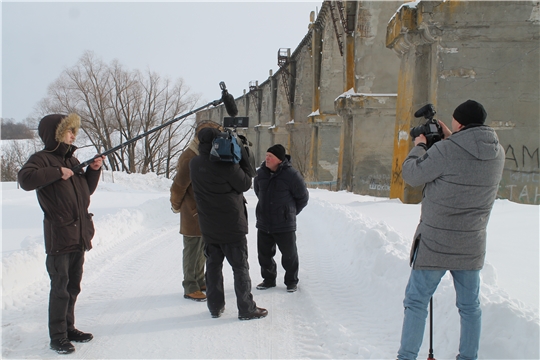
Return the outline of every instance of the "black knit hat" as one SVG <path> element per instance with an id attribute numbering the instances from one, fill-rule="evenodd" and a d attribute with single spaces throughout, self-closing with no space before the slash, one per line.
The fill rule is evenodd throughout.
<path id="1" fill-rule="evenodd" d="M 483 106 L 479 103 L 473 100 L 467 100 L 467 101 L 459 105 L 455 110 L 453 114 L 453 118 L 461 124 L 465 126 L 472 124 L 484 124 L 487 114 Z"/>
<path id="2" fill-rule="evenodd" d="M 279 160 L 284 161 L 286 157 L 285 156 L 286 152 L 284 147 L 280 144 L 276 144 L 268 148 L 267 152 L 271 153 L 276 156 Z"/>
<path id="3" fill-rule="evenodd" d="M 215 128 L 211 127 L 201 129 L 198 133 L 198 137 L 200 144 L 208 143 L 212 143 L 212 142 L 216 137 L 219 133 L 219 132 L 220 131 Z"/>

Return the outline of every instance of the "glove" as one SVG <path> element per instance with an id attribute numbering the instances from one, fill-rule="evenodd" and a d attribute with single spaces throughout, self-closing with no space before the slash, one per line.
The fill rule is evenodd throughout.
<path id="1" fill-rule="evenodd" d="M 179 208 L 178 210 L 173 208 L 172 206 L 171 208 L 172 212 L 176 214 L 176 213 L 180 213 L 180 212 Z"/>

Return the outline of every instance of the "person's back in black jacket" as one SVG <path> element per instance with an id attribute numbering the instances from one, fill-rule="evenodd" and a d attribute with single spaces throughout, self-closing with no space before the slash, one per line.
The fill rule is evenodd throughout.
<path id="1" fill-rule="evenodd" d="M 206 243 L 229 243 L 243 240 L 248 231 L 247 212 L 243 192 L 249 190 L 252 184 L 252 178 L 241 169 L 240 165 L 227 162 L 213 162 L 209 158 L 211 143 L 200 142 L 199 147 L 200 155 L 193 158 L 190 163 L 190 171 L 192 183 L 194 189 L 201 231 Z"/>
<path id="2" fill-rule="evenodd" d="M 251 281 L 249 273 L 247 241 L 246 236 L 248 229 L 246 203 L 243 193 L 251 187 L 252 179 L 239 165 L 230 162 L 210 161 L 210 152 L 213 140 L 220 131 L 213 128 L 204 128 L 199 133 L 199 155 L 192 159 L 190 163 L 190 174 L 196 201 L 200 228 L 205 245 L 206 267 L 207 304 L 212 317 L 220 317 L 224 310 L 225 302 L 222 268 L 225 256 L 233 269 L 235 291 L 237 299 L 238 315 L 239 319 L 246 320 L 265 317 L 268 311 L 257 307 L 251 293 Z"/>

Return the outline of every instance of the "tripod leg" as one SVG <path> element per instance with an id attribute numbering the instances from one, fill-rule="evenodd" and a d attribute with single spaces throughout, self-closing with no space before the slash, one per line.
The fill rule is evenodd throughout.
<path id="1" fill-rule="evenodd" d="M 429 354 L 427 360 L 435 360 L 433 353 L 433 297 L 431 297 L 430 300 L 429 316 L 430 318 L 430 341 Z"/>

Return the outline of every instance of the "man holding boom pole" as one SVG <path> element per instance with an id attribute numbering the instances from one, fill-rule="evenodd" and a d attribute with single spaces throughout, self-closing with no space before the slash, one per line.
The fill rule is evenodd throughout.
<path id="1" fill-rule="evenodd" d="M 45 145 L 44 149 L 32 155 L 18 173 L 18 182 L 25 191 L 36 190 L 39 203 L 44 213 L 44 234 L 46 257 L 46 266 L 51 282 L 49 302 L 49 331 L 51 349 L 61 354 L 69 354 L 76 350 L 70 341 L 87 342 L 93 339 L 93 335 L 79 331 L 75 327 L 74 309 L 77 297 L 81 290 L 80 286 L 83 272 L 84 253 L 92 248 L 91 240 L 94 234 L 92 215 L 88 211 L 90 196 L 97 188 L 104 156 L 97 156 L 86 169 L 71 170 L 80 163 L 73 155 L 77 147 L 73 145 L 80 126 L 80 117 L 73 113 L 68 115 L 54 114 L 48 115 L 41 119 L 38 128 L 39 135 Z"/>

